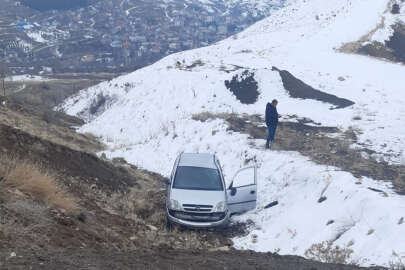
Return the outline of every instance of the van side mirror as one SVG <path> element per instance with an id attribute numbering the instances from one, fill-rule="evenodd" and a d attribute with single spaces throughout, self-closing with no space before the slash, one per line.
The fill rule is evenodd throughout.
<path id="1" fill-rule="evenodd" d="M 233 187 L 233 181 L 232 181 L 229 186 L 228 189 L 232 189 Z"/>
<path id="2" fill-rule="evenodd" d="M 231 196 L 235 196 L 237 192 L 237 189 L 233 187 L 231 187 L 230 190 L 230 194 Z"/>
<path id="3" fill-rule="evenodd" d="M 168 187 L 170 184 L 170 180 L 167 178 L 166 179 L 165 177 L 164 182 Z"/>

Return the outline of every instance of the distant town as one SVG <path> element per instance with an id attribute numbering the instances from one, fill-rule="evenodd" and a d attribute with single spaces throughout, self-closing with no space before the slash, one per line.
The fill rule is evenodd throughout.
<path id="1" fill-rule="evenodd" d="M 42 12 L 26 7 L 22 2 L 7 0 L 0 0 L 1 4 L 13 9 L 14 13 L 0 13 L 0 58 L 8 62 L 9 67 L 14 74 L 37 73 L 83 72 L 122 72 L 131 71 L 152 63 L 167 55 L 180 51 L 206 46 L 240 32 L 248 26 L 270 14 L 272 9 L 277 8 L 281 5 L 282 1 L 270 1 L 266 8 L 252 9 L 242 5 L 226 6 L 224 1 L 219 1 L 215 7 L 204 5 L 197 1 L 192 4 L 177 0 L 163 2 L 143 0 L 101 0 L 85 7 L 67 10 L 54 10 Z"/>

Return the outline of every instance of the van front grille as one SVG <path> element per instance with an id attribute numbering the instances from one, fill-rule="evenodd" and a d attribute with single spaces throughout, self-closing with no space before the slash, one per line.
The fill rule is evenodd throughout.
<path id="1" fill-rule="evenodd" d="M 227 213 L 223 212 L 211 213 L 200 213 L 194 212 L 194 213 L 179 211 L 169 210 L 170 215 L 171 215 L 182 220 L 200 222 L 214 222 L 219 221 L 225 218 Z"/>
<path id="2" fill-rule="evenodd" d="M 183 208 L 185 211 L 196 212 L 211 212 L 213 207 L 212 205 L 205 205 L 187 204 L 183 204 Z"/>

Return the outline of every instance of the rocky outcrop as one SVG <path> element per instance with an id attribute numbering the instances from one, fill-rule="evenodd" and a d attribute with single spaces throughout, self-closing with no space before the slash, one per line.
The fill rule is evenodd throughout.
<path id="1" fill-rule="evenodd" d="M 246 69 L 242 74 L 233 76 L 232 81 L 225 81 L 225 85 L 236 97 L 242 104 L 254 104 L 257 100 L 260 93 L 258 91 L 258 84 L 254 77 L 255 73 Z"/>

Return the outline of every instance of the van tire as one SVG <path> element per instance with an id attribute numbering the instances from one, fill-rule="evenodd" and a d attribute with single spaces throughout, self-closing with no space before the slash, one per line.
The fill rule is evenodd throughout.
<path id="1" fill-rule="evenodd" d="M 166 230 L 168 231 L 172 231 L 173 229 L 173 225 L 171 221 L 169 219 L 167 215 L 166 214 L 165 227 L 166 225 Z"/>

